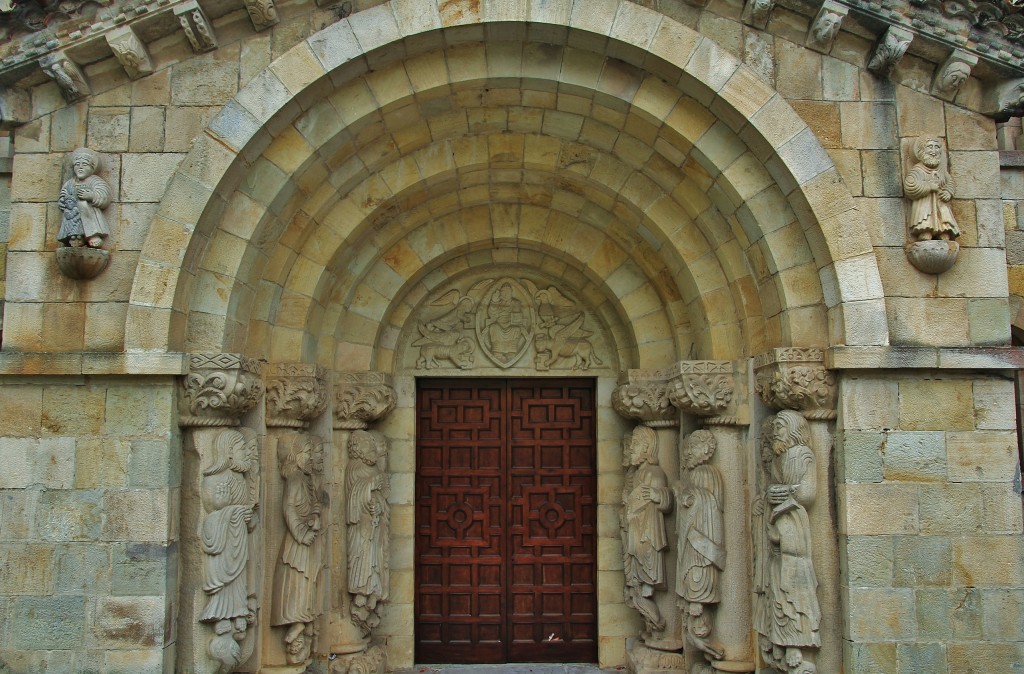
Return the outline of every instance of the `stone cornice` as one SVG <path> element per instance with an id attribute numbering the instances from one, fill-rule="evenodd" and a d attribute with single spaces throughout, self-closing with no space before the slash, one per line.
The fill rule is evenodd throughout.
<path id="1" fill-rule="evenodd" d="M 834 370 L 938 369 L 943 370 L 1013 370 L 1024 369 L 1024 347 L 935 347 L 913 346 L 837 346 L 828 350 L 825 355 L 825 366 Z"/>

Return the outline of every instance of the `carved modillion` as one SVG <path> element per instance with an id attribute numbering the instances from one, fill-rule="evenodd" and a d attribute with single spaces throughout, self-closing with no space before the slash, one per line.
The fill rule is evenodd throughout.
<path id="1" fill-rule="evenodd" d="M 218 45 L 212 26 L 200 6 L 195 0 L 174 7 L 174 12 L 189 42 L 196 53 L 208 52 L 216 49 Z"/>
<path id="2" fill-rule="evenodd" d="M 130 26 L 124 26 L 110 32 L 106 36 L 107 42 L 116 57 L 131 79 L 136 79 L 153 72 L 153 66 L 151 58 L 145 46 Z"/>
<path id="3" fill-rule="evenodd" d="M 1024 112 L 1024 78 L 1016 78 L 1008 80 L 998 81 L 987 84 L 983 98 L 981 112 L 993 118 L 999 122 L 1004 122 L 1013 117 L 1021 116 Z"/>
<path id="4" fill-rule="evenodd" d="M 64 99 L 69 103 L 74 103 L 92 93 L 87 80 L 81 68 L 63 52 L 54 52 L 40 59 L 40 65 L 45 73 L 56 82 Z"/>
<path id="5" fill-rule="evenodd" d="M 978 63 L 978 57 L 961 50 L 956 50 L 937 68 L 930 93 L 948 101 L 952 101 L 962 86 L 970 76 L 973 69 Z"/>
<path id="6" fill-rule="evenodd" d="M 279 18 L 273 0 L 243 0 L 254 27 L 257 31 L 261 31 L 271 27 L 279 22 Z"/>
<path id="7" fill-rule="evenodd" d="M 348 444 L 349 459 L 345 479 L 347 537 L 348 592 L 352 595 L 351 612 L 353 621 L 366 636 L 379 625 L 384 605 L 389 596 L 390 586 L 389 556 L 390 534 L 390 486 L 387 462 L 387 441 L 379 432 L 356 430 L 351 433 Z"/>
<path id="8" fill-rule="evenodd" d="M 202 461 L 200 491 L 201 502 L 205 512 L 199 533 L 203 554 L 203 590 L 207 597 L 205 607 L 199 618 L 200 622 L 212 624 L 214 634 L 208 644 L 207 651 L 211 658 L 219 663 L 221 672 L 230 672 L 250 657 L 258 640 L 251 628 L 256 624 L 259 605 L 259 584 L 250 568 L 259 557 L 253 533 L 257 526 L 260 486 L 259 454 L 255 432 L 242 428 L 222 428 L 215 431 L 204 431 L 196 436 L 196 444 Z"/>
<path id="9" fill-rule="evenodd" d="M 883 35 L 868 63 L 868 69 L 877 75 L 888 78 L 892 71 L 905 54 L 913 40 L 914 34 L 906 29 L 890 26 Z"/>
<path id="10" fill-rule="evenodd" d="M 826 0 L 812 22 L 805 41 L 807 47 L 822 53 L 828 53 L 840 31 L 842 23 L 849 11 L 847 7 L 833 0 Z"/>
<path id="11" fill-rule="evenodd" d="M 766 28 L 770 16 L 775 4 L 775 0 L 747 0 L 745 4 L 741 19 L 746 24 L 762 30 Z"/>

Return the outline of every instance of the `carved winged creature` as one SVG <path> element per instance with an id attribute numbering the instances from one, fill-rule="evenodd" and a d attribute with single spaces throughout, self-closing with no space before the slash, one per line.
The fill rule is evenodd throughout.
<path id="1" fill-rule="evenodd" d="M 461 296 L 458 290 L 453 289 L 430 304 L 434 306 L 451 306 L 452 308 L 440 316 L 429 321 L 425 321 L 417 326 L 421 336 L 411 345 L 416 346 L 435 344 L 450 346 L 456 343 L 463 335 L 462 329 L 472 325 L 472 318 L 473 300 L 467 296 Z"/>

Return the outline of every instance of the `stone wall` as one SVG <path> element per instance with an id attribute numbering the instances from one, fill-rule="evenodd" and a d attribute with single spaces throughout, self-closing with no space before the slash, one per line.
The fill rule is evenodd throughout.
<path id="1" fill-rule="evenodd" d="M 56 671 L 160 672 L 173 670 L 178 567 L 177 513 L 180 497 L 180 455 L 172 379 L 87 377 L 62 378 L 6 377 L 0 387 L 0 533 L 0 669 L 13 672 Z"/>

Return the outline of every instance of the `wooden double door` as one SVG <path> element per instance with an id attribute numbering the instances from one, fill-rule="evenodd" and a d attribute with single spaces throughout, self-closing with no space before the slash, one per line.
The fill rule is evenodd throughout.
<path id="1" fill-rule="evenodd" d="M 596 424 L 594 380 L 586 379 L 462 379 L 419 379 L 417 390 L 417 419 L 415 607 L 416 658 L 418 662 L 596 662 L 597 653 L 596 544 Z"/>

